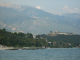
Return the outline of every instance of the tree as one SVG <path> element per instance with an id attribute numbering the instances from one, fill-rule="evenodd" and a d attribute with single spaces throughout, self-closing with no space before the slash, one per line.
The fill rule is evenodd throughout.
<path id="1" fill-rule="evenodd" d="M 19 35 L 17 36 L 25 37 L 25 34 L 21 32 L 17 34 Z"/>
<path id="2" fill-rule="evenodd" d="M 41 39 L 40 35 L 38 35 L 37 34 L 36 39 Z"/>
<path id="3" fill-rule="evenodd" d="M 5 27 L 4 29 L 3 27 L 3 31 L 6 31 Z"/>
<path id="4" fill-rule="evenodd" d="M 33 35 L 31 33 L 27 33 L 28 38 L 33 38 Z"/>

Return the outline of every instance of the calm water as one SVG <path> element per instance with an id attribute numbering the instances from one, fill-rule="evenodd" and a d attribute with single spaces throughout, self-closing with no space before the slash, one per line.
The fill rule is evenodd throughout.
<path id="1" fill-rule="evenodd" d="M 80 48 L 71 48 L 73 49 L 69 48 L 56 48 L 52 49 L 48 49 L 36 50 L 0 50 L 0 60 L 80 60 Z"/>

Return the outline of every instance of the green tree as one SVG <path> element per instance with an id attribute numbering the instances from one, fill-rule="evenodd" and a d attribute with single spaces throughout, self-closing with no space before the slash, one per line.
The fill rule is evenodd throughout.
<path id="1" fill-rule="evenodd" d="M 4 29 L 3 27 L 3 31 L 6 31 L 5 27 Z"/>

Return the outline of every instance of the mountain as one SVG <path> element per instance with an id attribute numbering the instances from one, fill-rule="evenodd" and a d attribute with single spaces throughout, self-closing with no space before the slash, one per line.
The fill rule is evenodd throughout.
<path id="1" fill-rule="evenodd" d="M 80 23 L 80 18 L 76 17 L 77 18 L 70 17 L 74 14 L 71 14 L 71 16 L 65 15 L 65 14 L 61 16 L 52 14 L 48 12 L 44 11 L 40 9 L 38 9 L 34 7 L 28 6 L 18 5 L 7 3 L 0 3 L 0 28 L 5 28 L 9 31 L 13 32 L 17 31 L 18 32 L 20 31 L 25 33 L 30 32 L 36 34 L 45 34 L 49 32 L 49 31 L 53 31 L 57 30 L 63 32 L 68 32 L 80 34 L 80 26 L 79 21 Z"/>
<path id="2" fill-rule="evenodd" d="M 67 13 L 62 15 L 69 17 L 70 17 L 75 19 L 80 18 L 80 14 L 76 13 Z"/>

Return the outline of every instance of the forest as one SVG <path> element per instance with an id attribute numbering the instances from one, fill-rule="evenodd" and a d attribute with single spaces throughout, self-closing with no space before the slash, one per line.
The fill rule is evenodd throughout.
<path id="1" fill-rule="evenodd" d="M 33 35 L 31 33 L 24 34 L 25 33 L 19 32 L 19 33 L 15 32 L 13 34 L 12 32 L 8 32 L 8 31 L 6 31 L 5 27 L 4 29 L 0 29 L 0 44 L 5 45 L 5 46 L 13 46 L 13 47 L 32 47 L 32 46 L 35 46 L 36 47 L 48 46 L 48 44 L 44 38 L 42 39 L 37 34 L 36 38 L 33 38 Z M 37 38 L 37 39 L 36 39 Z"/>
<path id="2" fill-rule="evenodd" d="M 42 47 L 42 46 L 54 48 L 69 48 L 76 47 L 76 46 L 80 47 L 80 35 L 62 35 L 52 36 L 48 36 L 44 34 L 40 35 L 36 35 L 36 36 L 34 39 L 33 34 L 29 33 L 16 32 L 12 33 L 13 32 L 6 31 L 5 27 L 4 29 L 0 29 L 0 44 L 3 45 L 11 47 L 11 46 L 14 47 Z"/>

